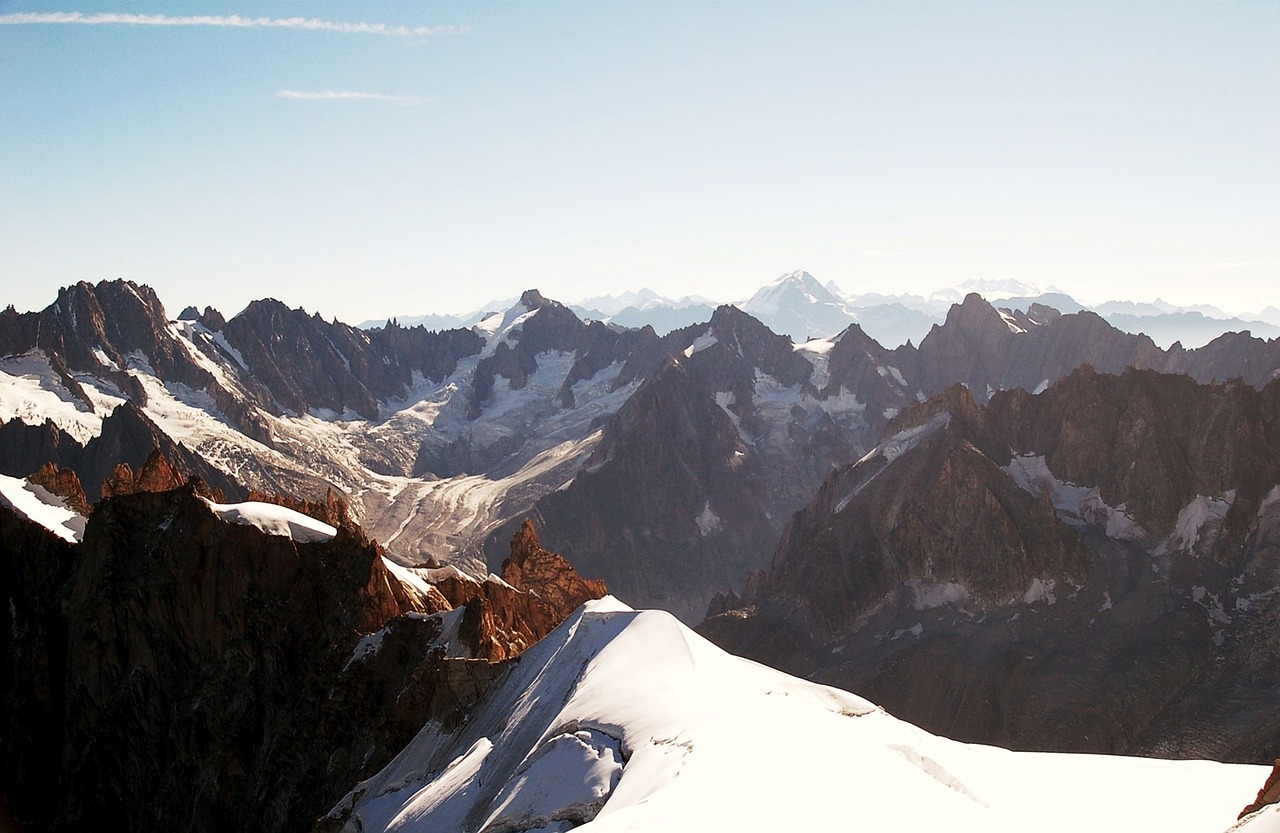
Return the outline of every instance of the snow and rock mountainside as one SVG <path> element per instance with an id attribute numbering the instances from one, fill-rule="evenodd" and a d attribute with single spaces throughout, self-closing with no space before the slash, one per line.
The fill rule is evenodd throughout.
<path id="1" fill-rule="evenodd" d="M 1280 745 L 1280 692 L 1274 682 L 1280 639 L 1280 380 L 1257 390 L 1239 381 L 1204 386 L 1187 377 L 1132 370 L 1118 377 L 1081 368 L 1037 396 L 1022 390 L 996 393 L 983 407 L 960 385 L 903 413 L 886 429 L 882 442 L 856 463 L 836 471 L 787 527 L 768 578 L 756 582 L 750 599 L 724 598 L 701 630 L 731 650 L 826 683 L 862 692 L 903 718 L 949 736 L 1021 748 L 1133 753 L 1269 762 Z"/>
<path id="2" fill-rule="evenodd" d="M 1199 351 L 1162 351 L 1145 338 L 1120 333 L 1093 314 L 1064 315 L 1033 305 L 1027 313 L 1003 314 L 973 294 L 917 347 L 905 346 L 887 351 L 853 324 L 836 338 L 793 344 L 734 307 L 721 307 L 708 323 L 672 333 L 663 340 L 669 362 L 645 382 L 603 430 L 602 438 L 574 479 L 537 501 L 531 512 L 572 561 L 591 575 L 601 576 L 620 597 L 643 606 L 664 608 L 695 622 L 716 591 L 744 588 L 750 570 L 765 567 L 788 515 L 807 502 L 831 470 L 863 455 L 894 416 L 910 405 L 961 381 L 983 402 L 999 388 L 1041 389 L 1083 363 L 1118 372 L 1131 365 L 1190 372 L 1205 381 L 1243 374 L 1251 384 L 1262 385 L 1280 368 L 1280 343 L 1230 335 Z M 491 545 L 500 547 L 513 528 L 501 526 Z"/>
<path id="3" fill-rule="evenodd" d="M 601 440 L 572 481 L 538 501 L 531 512 L 550 539 L 585 573 L 602 577 L 617 595 L 645 606 L 660 606 L 696 622 L 716 589 L 742 585 L 751 571 L 765 565 L 785 516 L 804 503 L 832 467 L 858 453 L 869 426 L 865 406 L 854 393 L 831 381 L 827 358 L 841 349 L 830 341 L 797 346 L 738 309 L 720 307 L 708 323 L 672 333 L 663 341 L 667 358 L 604 427 Z M 873 398 L 878 387 L 868 386 L 861 395 Z M 499 528 L 496 543 L 510 532 Z"/>
<path id="4" fill-rule="evenodd" d="M 218 504 L 191 487 L 107 498 L 68 536 L 66 507 L 29 483 L 0 480 L 0 635 L 0 695 L 7 707 L 0 731 L 0 788 L 7 824 L 26 830 L 304 830 L 348 790 L 392 759 L 427 721 L 454 726 L 515 655 L 545 636 L 583 601 L 605 594 L 603 586 L 583 581 L 561 558 L 540 548 L 531 529 L 514 541 L 502 578 L 471 579 L 450 568 L 421 572 L 397 566 L 349 522 L 334 527 L 289 509 L 261 502 Z"/>
<path id="5" fill-rule="evenodd" d="M 1041 389 L 1083 362 L 1118 372 L 1129 364 L 1190 373 L 1203 381 L 1240 375 L 1260 386 L 1280 367 L 1280 343 L 1228 335 L 1199 350 L 1160 350 L 1147 339 L 1121 333 L 1089 313 L 1058 315 L 1046 307 L 1004 314 L 972 295 L 920 342 L 887 351 L 853 324 L 835 337 L 794 344 L 738 309 L 722 306 L 707 321 L 665 335 L 586 321 L 531 289 L 506 312 L 493 313 L 469 329 L 437 333 L 395 325 L 363 331 L 264 299 L 229 320 L 211 308 L 169 321 L 151 289 L 122 281 L 70 286 L 42 313 L 0 312 L 0 473 L 22 478 L 49 461 L 76 470 L 91 501 L 122 461 L 135 473 L 156 448 L 181 477 L 198 476 L 236 501 L 250 489 L 319 500 L 331 489 L 349 505 L 352 515 L 401 565 L 453 564 L 481 577 L 503 557 L 507 542 L 526 513 L 542 518 L 557 546 L 633 604 L 665 606 L 696 622 L 716 591 L 742 588 L 751 569 L 765 565 L 788 515 L 808 501 L 832 468 L 863 456 L 896 413 L 960 380 L 982 401 L 1002 388 Z M 773 299 L 780 310 L 793 285 L 814 293 L 803 274 L 778 282 Z"/>
<path id="6" fill-rule="evenodd" d="M 317 828 L 325 833 L 391 831 L 634 831 L 783 830 L 933 831 L 1226 830 L 1267 774 L 1260 766 L 1026 753 L 960 743 L 926 733 L 852 694 L 808 682 L 726 654 L 661 611 L 636 612 L 608 598 L 588 605 L 520 659 L 458 728 L 429 724 L 389 765 L 338 803 Z"/>
<path id="7" fill-rule="evenodd" d="M 0 313 L 0 372 L 5 383 L 0 389 L 0 469 L 18 477 L 49 461 L 76 468 L 91 493 L 121 460 L 136 467 L 153 447 L 71 454 L 68 440 L 90 447 L 111 422 L 107 415 L 127 400 L 140 408 L 174 447 L 161 449 L 174 465 L 235 495 L 248 488 L 314 497 L 333 487 L 347 498 L 356 517 L 404 563 L 461 560 L 483 575 L 478 544 L 493 526 L 518 514 L 538 496 L 563 484 L 590 450 L 598 423 L 618 408 L 643 374 L 660 362 L 657 337 L 650 331 L 616 332 L 600 324 L 585 325 L 563 307 L 530 292 L 507 313 L 494 314 L 472 329 L 440 333 L 393 325 L 365 332 L 268 301 L 255 302 L 229 321 L 211 309 L 196 318 L 169 321 L 149 288 L 117 281 L 71 286 L 43 313 Z M 34 429 L 48 418 L 60 434 L 33 441 Z"/>

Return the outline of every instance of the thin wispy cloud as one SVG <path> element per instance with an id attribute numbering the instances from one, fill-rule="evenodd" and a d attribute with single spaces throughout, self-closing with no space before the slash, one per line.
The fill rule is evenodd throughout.
<path id="1" fill-rule="evenodd" d="M 337 91 L 333 90 L 305 91 L 283 89 L 276 92 L 278 98 L 314 101 L 379 101 L 403 105 L 416 105 L 425 103 L 428 99 L 418 96 L 402 95 L 357 91 Z"/>
<path id="2" fill-rule="evenodd" d="M 47 12 L 16 12 L 0 14 L 0 25 L 112 25 L 177 27 L 266 28 L 372 35 L 406 38 L 467 33 L 470 27 L 453 25 L 415 26 L 391 25 L 383 23 L 334 21 L 321 19 L 296 17 L 286 18 L 248 17 L 237 15 L 179 15 L 115 13 Z"/>

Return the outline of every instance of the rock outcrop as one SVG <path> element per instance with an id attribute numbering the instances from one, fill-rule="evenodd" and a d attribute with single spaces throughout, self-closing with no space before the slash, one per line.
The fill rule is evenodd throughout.
<path id="1" fill-rule="evenodd" d="M 510 542 L 511 556 L 504 562 L 500 581 L 492 576 L 480 582 L 451 568 L 429 572 L 433 585 L 454 608 L 466 607 L 460 625 L 459 636 L 472 657 L 494 662 L 515 657 L 544 637 L 584 602 L 603 597 L 608 591 L 603 581 L 584 579 L 564 557 L 541 548 L 532 520 L 525 520 Z"/>
<path id="2" fill-rule="evenodd" d="M 542 547 L 533 522 L 526 519 L 511 541 L 511 555 L 502 565 L 501 576 L 504 581 L 516 588 L 533 594 L 547 603 L 554 614 L 556 624 L 586 601 L 602 598 L 608 592 L 604 581 L 583 579 L 565 558 Z"/>
<path id="3" fill-rule="evenodd" d="M 1276 759 L 1271 772 L 1253 802 L 1245 807 L 1237 817 L 1241 819 L 1268 805 L 1280 803 L 1280 759 Z"/>
<path id="4" fill-rule="evenodd" d="M 73 470 L 58 468 L 54 463 L 46 463 L 37 470 L 28 476 L 28 480 L 43 487 L 51 493 L 62 498 L 69 509 L 85 517 L 89 514 L 90 508 L 80 480 Z"/>
<path id="5" fill-rule="evenodd" d="M 151 492 L 167 491 L 181 487 L 188 480 L 178 473 L 159 450 L 155 450 L 147 458 L 135 473 L 128 463 L 118 463 L 114 469 L 111 477 L 104 481 L 101 488 L 101 494 L 103 498 L 146 491 Z"/>

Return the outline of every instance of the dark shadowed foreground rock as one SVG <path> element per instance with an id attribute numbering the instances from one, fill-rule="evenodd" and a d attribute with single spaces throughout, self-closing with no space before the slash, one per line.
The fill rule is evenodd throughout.
<path id="1" fill-rule="evenodd" d="M 69 545 L 7 509 L 0 507 L 0 593 L 9 600 L 1 614 L 6 642 L 0 665 L 0 694 L 7 705 L 0 731 L 0 787 L 15 818 L 29 830 L 301 830 L 355 784 L 385 765 L 428 720 L 454 724 L 502 672 L 503 660 L 556 626 L 568 609 L 500 581 L 470 582 L 477 592 L 457 592 L 454 600 L 386 561 L 381 548 L 348 522 L 329 540 L 305 542 L 222 520 L 191 486 L 164 492 L 140 492 L 105 499 L 94 508 L 82 544 Z M 604 588 L 583 583 L 567 564 L 533 583 L 545 588 Z"/>

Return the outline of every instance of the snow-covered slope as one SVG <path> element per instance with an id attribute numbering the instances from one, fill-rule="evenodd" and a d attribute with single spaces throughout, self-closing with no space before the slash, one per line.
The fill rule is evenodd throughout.
<path id="1" fill-rule="evenodd" d="M 0 474 L 0 505 L 7 506 L 29 520 L 42 526 L 64 540 L 72 543 L 80 541 L 83 537 L 86 521 L 84 517 L 67 507 L 66 501 L 37 484 Z"/>
<path id="2" fill-rule="evenodd" d="M 527 653 L 478 705 L 469 721 L 453 733 L 431 723 L 381 773 L 356 788 L 331 811 L 327 821 L 345 831 L 565 831 L 708 831 L 712 830 L 1005 831 L 1159 830 L 1164 833 L 1226 830 L 1266 776 L 1264 767 L 1203 762 L 1018 752 L 948 741 L 896 719 L 858 696 L 801 680 L 724 653 L 661 611 L 636 612 L 609 598 L 588 604 Z"/>
<path id="3" fill-rule="evenodd" d="M 336 528 L 299 512 L 277 505 L 253 501 L 231 504 L 221 504 L 206 500 L 207 505 L 217 516 L 230 523 L 252 526 L 268 534 L 286 537 L 299 542 L 314 542 L 331 540 L 336 534 Z"/>

